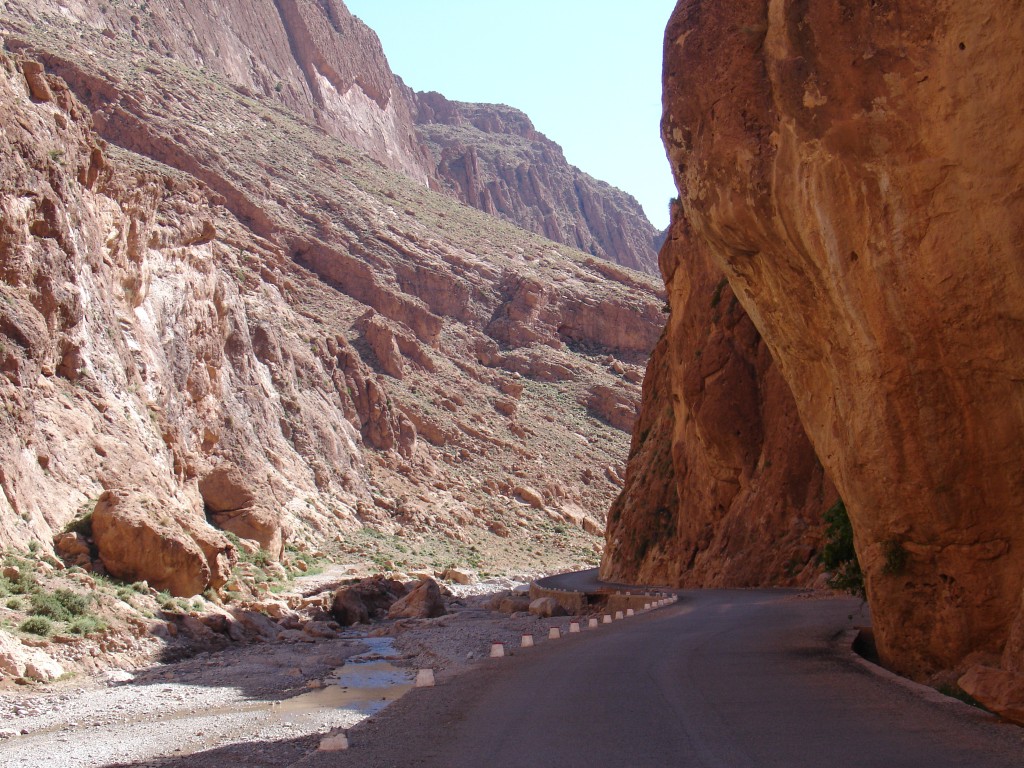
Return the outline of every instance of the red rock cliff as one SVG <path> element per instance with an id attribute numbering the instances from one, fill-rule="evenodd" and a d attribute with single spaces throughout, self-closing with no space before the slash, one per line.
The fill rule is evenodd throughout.
<path id="1" fill-rule="evenodd" d="M 652 274 L 657 274 L 656 240 L 659 236 L 636 200 L 629 195 L 581 171 L 567 162 L 560 146 L 537 131 L 525 113 L 504 105 L 456 103 L 437 93 L 414 93 L 415 115 L 419 133 L 432 153 L 438 177 L 463 202 L 493 215 L 501 216 L 528 230 L 592 254 Z"/>
<path id="2" fill-rule="evenodd" d="M 624 489 L 609 513 L 602 576 L 606 580 L 686 586 L 753 586 L 809 583 L 818 573 L 817 557 L 822 540 L 822 514 L 836 496 L 799 422 L 793 398 L 765 344 L 718 269 L 695 244 L 677 206 L 669 236 L 660 253 L 672 315 L 646 372 L 640 418 L 634 432 Z"/>
<path id="3" fill-rule="evenodd" d="M 872 3 L 684 0 L 678 4 L 666 34 L 664 133 L 697 257 L 721 268 L 792 388 L 802 422 L 850 511 L 883 660 L 899 671 L 921 678 L 984 658 L 1011 671 L 1024 668 L 1021 603 L 1024 580 L 1024 407 L 1024 283 L 1022 221 L 1024 217 L 1024 70 L 1017 66 L 1024 37 L 1024 14 L 994 0 Z M 673 294 L 691 279 L 683 269 L 671 276 Z"/>

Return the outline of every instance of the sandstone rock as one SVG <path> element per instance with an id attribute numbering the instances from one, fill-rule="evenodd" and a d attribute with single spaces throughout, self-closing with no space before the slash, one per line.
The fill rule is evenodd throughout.
<path id="1" fill-rule="evenodd" d="M 375 128 L 359 140 L 383 163 L 405 168 L 400 146 L 416 140 L 401 112 L 402 90 L 390 76 L 372 36 L 334 2 L 265 4 L 211 10 L 176 0 L 139 9 L 109 2 L 103 15 L 93 0 L 71 3 L 59 15 L 39 0 L 11 0 L 4 9 L 5 50 L 34 51 L 47 63 L 52 102 L 33 102 L 19 62 L 0 52 L 0 329 L 0 393 L 9 439 L 1 445 L 0 546 L 24 548 L 29 540 L 63 531 L 85 502 L 107 488 L 143 489 L 157 501 L 147 511 L 159 525 L 167 515 L 204 551 L 212 587 L 225 578 L 232 551 L 206 530 L 201 509 L 223 516 L 242 508 L 199 498 L 198 482 L 222 465 L 238 467 L 257 507 L 300 520 L 303 529 L 334 540 L 355 521 L 374 484 L 395 485 L 394 496 L 438 482 L 460 503 L 427 506 L 436 524 L 415 513 L 414 535 L 466 537 L 464 508 L 492 509 L 488 491 L 466 482 L 467 476 L 496 476 L 520 461 L 524 442 L 544 443 L 544 453 L 572 444 L 562 458 L 571 477 L 582 462 L 608 463 L 625 451 L 621 435 L 581 447 L 575 432 L 584 409 L 553 387 L 533 387 L 517 406 L 516 441 L 491 406 L 502 378 L 517 382 L 512 372 L 483 368 L 476 357 L 497 365 L 512 351 L 525 371 L 590 386 L 613 376 L 596 355 L 615 355 L 634 365 L 648 353 L 662 322 L 657 285 L 627 270 L 590 263 L 409 184 L 310 124 L 320 119 L 331 133 Z M 371 310 L 387 324 L 406 368 L 405 380 L 375 375 L 357 321 Z M 526 350 L 504 350 L 485 333 L 506 302 L 525 314 L 510 324 L 510 338 L 539 339 Z M 588 506 L 605 506 L 614 489 L 598 482 L 583 491 Z M 460 397 L 457 421 L 433 403 L 435 391 Z M 223 78 L 254 96 L 207 87 L 208 76 Z M 105 66 L 94 67 L 97 24 L 114 36 L 101 39 Z M 435 428 L 424 440 L 415 419 L 400 414 L 416 410 Z M 366 524 L 392 530 L 392 516 L 375 511 Z M 212 49 L 220 52 L 206 74 L 195 67 Z M 257 523 L 275 550 L 274 519 Z M 239 127 L 226 142 L 217 137 L 227 123 Z M 107 156 L 103 139 L 119 148 Z"/>
<path id="2" fill-rule="evenodd" d="M 583 518 L 582 525 L 583 530 L 587 533 L 594 536 L 603 536 L 605 533 L 605 526 L 591 516 L 588 515 Z"/>
<path id="3" fill-rule="evenodd" d="M 55 680 L 65 673 L 64 668 L 42 650 L 26 647 L 14 637 L 0 629 L 0 673 L 15 678 L 25 677 L 45 682 Z"/>
<path id="4" fill-rule="evenodd" d="M 372 619 L 382 618 L 397 600 L 405 596 L 408 589 L 400 582 L 382 577 L 372 577 L 360 581 L 352 585 L 341 587 L 336 591 L 332 605 L 331 612 L 337 622 L 343 626 L 359 623 L 367 623 Z"/>
<path id="5" fill-rule="evenodd" d="M 1020 202 L 1012 192 L 1024 183 L 1021 134 L 1006 127 L 1018 124 L 1024 76 L 1007 65 L 1024 40 L 1022 21 L 993 0 L 967 5 L 947 0 L 899 11 L 899 24 L 880 23 L 875 10 L 834 1 L 806 6 L 750 0 L 742 3 L 680 2 L 666 30 L 664 134 L 693 250 L 722 269 L 790 386 L 811 442 L 849 509 L 882 661 L 899 672 L 922 678 L 956 666 L 971 653 L 1000 651 L 1023 616 L 1019 599 L 1024 581 L 1024 501 L 1013 469 L 1024 455 L 1024 412 L 1006 404 L 1019 402 L 1024 343 L 1016 330 L 1024 289 L 1012 276 L 1020 261 Z M 886 565 L 895 546 L 906 554 L 896 571 Z M 669 279 L 685 291 L 684 268 Z M 976 88 L 979 76 L 994 86 Z"/>
<path id="6" fill-rule="evenodd" d="M 388 611 L 388 618 L 392 619 L 407 618 L 433 618 L 445 615 L 447 611 L 438 584 L 432 579 L 423 579 L 411 592 L 394 603 Z"/>
<path id="7" fill-rule="evenodd" d="M 41 64 L 35 61 L 24 61 L 22 64 L 22 70 L 33 99 L 44 102 L 48 102 L 53 99 L 53 95 L 45 76 L 44 70 Z"/>
<path id="8" fill-rule="evenodd" d="M 237 555 L 233 544 L 222 534 L 207 524 L 197 516 L 185 515 L 180 520 L 181 527 L 199 546 L 203 553 L 210 571 L 209 586 L 214 589 L 218 589 L 225 584 L 231 574 L 232 568 L 237 562 Z"/>
<path id="9" fill-rule="evenodd" d="M 286 533 L 280 513 L 259 502 L 258 491 L 239 467 L 222 463 L 199 480 L 199 489 L 210 518 L 217 527 L 232 532 L 241 538 L 255 540 L 275 559 L 281 559 Z"/>
<path id="10" fill-rule="evenodd" d="M 477 575 L 473 572 L 468 570 L 449 567 L 443 571 L 440 578 L 462 585 L 467 585 L 474 584 L 477 580 Z"/>
<path id="11" fill-rule="evenodd" d="M 128 582 L 145 580 L 158 589 L 164 589 L 176 596 L 192 596 L 200 593 L 209 585 L 211 573 L 207 560 L 201 548 L 166 511 L 168 502 L 138 492 L 120 490 L 104 492 L 96 504 L 92 519 L 93 538 L 104 566 L 111 575 Z"/>
<path id="12" fill-rule="evenodd" d="M 1024 676 L 999 669 L 975 665 L 957 681 L 960 688 L 988 709 L 1013 722 L 1024 725 Z"/>
<path id="13" fill-rule="evenodd" d="M 649 364 L 622 493 L 610 509 L 601 577 L 611 581 L 708 587 L 809 584 L 819 572 L 814 557 L 823 544 L 823 513 L 836 499 L 800 423 L 795 402 L 758 333 L 717 268 L 690 248 L 684 220 L 678 210 L 661 255 L 666 274 L 675 277 L 668 285 L 673 314 Z"/>
<path id="14" fill-rule="evenodd" d="M 500 596 L 493 601 L 491 609 L 499 612 L 509 614 L 520 612 L 529 612 L 531 607 L 531 601 L 528 596 Z"/>
<path id="15" fill-rule="evenodd" d="M 497 536 L 504 538 L 508 538 L 511 536 L 511 532 L 507 525 L 501 521 L 496 520 L 488 523 L 488 529 Z"/>
<path id="16" fill-rule="evenodd" d="M 91 566 L 92 559 L 90 546 L 84 536 L 78 533 L 69 532 L 57 536 L 54 541 L 54 549 L 57 555 L 69 566 Z"/>
<path id="17" fill-rule="evenodd" d="M 45 682 L 50 682 L 55 680 L 65 674 L 65 669 L 61 664 L 44 654 L 36 653 L 26 662 L 24 676 L 34 680 Z"/>
<path id="18" fill-rule="evenodd" d="M 336 629 L 337 625 L 332 623 L 317 621 L 310 621 L 302 625 L 302 632 L 312 637 L 330 639 L 338 637 L 338 633 Z"/>
<path id="19" fill-rule="evenodd" d="M 597 385 L 591 388 L 586 399 L 586 406 L 591 413 L 616 428 L 628 432 L 632 431 L 640 404 L 634 393 L 624 388 Z"/>
<path id="20" fill-rule="evenodd" d="M 13 582 L 18 581 L 21 577 L 21 570 L 18 566 L 10 565 L 8 566 L 4 566 L 2 570 L 2 575 L 7 579 Z"/>
<path id="21" fill-rule="evenodd" d="M 561 606 L 555 598 L 549 597 L 542 597 L 534 600 L 529 603 L 528 609 L 531 614 L 544 618 L 563 616 L 567 615 L 567 611 Z"/>
<path id="22" fill-rule="evenodd" d="M 545 505 L 543 494 L 530 486 L 520 485 L 513 490 L 514 495 L 523 502 L 536 509 L 544 509 Z"/>
<path id="23" fill-rule="evenodd" d="M 318 746 L 318 751 L 327 752 L 333 752 L 347 750 L 349 747 L 349 742 L 346 733 L 338 733 L 332 735 L 326 736 L 321 739 Z"/>
<path id="24" fill-rule="evenodd" d="M 636 201 L 621 191 L 605 186 L 566 162 L 561 148 L 536 130 L 525 114 L 503 105 L 471 104 L 449 101 L 436 92 L 415 94 L 415 114 L 419 133 L 439 157 L 436 172 L 461 201 L 488 213 L 503 216 L 525 229 L 638 270 L 656 272 L 655 231 Z"/>

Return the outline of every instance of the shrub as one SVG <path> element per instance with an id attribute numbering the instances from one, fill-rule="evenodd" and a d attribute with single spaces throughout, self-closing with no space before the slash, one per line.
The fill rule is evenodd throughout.
<path id="1" fill-rule="evenodd" d="M 34 616 L 27 619 L 20 625 L 19 629 L 26 633 L 47 637 L 52 631 L 52 623 L 48 619 L 41 616 Z"/>
<path id="2" fill-rule="evenodd" d="M 96 632 L 101 632 L 107 628 L 106 623 L 98 617 L 89 615 L 91 616 L 80 616 L 76 618 L 68 624 L 67 629 L 68 633 L 82 636 Z"/>
<path id="3" fill-rule="evenodd" d="M 7 601 L 6 606 L 9 610 L 20 611 L 24 609 L 25 605 L 23 600 L 17 597 L 14 597 Z"/>
<path id="4" fill-rule="evenodd" d="M 87 537 L 92 535 L 92 512 L 91 510 L 67 524 L 64 530 L 66 532 L 77 533 Z"/>
<path id="5" fill-rule="evenodd" d="M 68 589 L 59 589 L 52 593 L 38 592 L 32 595 L 32 607 L 30 612 L 35 616 L 46 617 L 58 621 L 68 621 L 75 617 L 85 615 L 88 610 L 88 599 Z"/>
<path id="6" fill-rule="evenodd" d="M 833 573 L 828 585 L 834 589 L 842 590 L 864 599 L 865 593 L 863 574 L 854 547 L 852 526 L 844 502 L 840 499 L 823 515 L 826 524 L 825 543 L 820 559 L 823 565 Z"/>

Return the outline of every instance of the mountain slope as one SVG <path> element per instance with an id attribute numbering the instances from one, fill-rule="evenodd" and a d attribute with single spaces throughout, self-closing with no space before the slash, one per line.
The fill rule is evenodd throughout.
<path id="1" fill-rule="evenodd" d="M 553 244 L 440 195 L 349 145 L 274 100 L 256 97 L 188 61 L 152 52 L 149 38 L 41 11 L 32 3 L 8 3 L 3 27 L 6 48 L 43 62 L 51 99 L 31 99 L 27 76 L 8 58 L 5 114 L 33 125 L 7 161 L 13 169 L 33 157 L 30 181 L 11 181 L 1 191 L 13 223 L 0 260 L 11 301 L 2 328 L 10 360 L 2 394 L 12 424 L 3 451 L 3 542 L 43 541 L 102 502 L 129 510 L 163 509 L 171 525 L 205 546 L 212 581 L 227 547 L 205 525 L 223 523 L 234 511 L 225 497 L 247 498 L 247 538 L 285 536 L 319 545 L 340 535 L 344 547 L 369 543 L 408 568 L 472 559 L 488 569 L 580 562 L 593 557 L 599 518 L 617 487 L 638 374 L 662 322 L 657 284 L 638 274 Z M 79 311 L 54 311 L 48 289 L 25 298 L 17 285 L 54 285 L 80 303 Z M 96 154 L 97 174 L 76 170 Z"/>
<path id="2" fill-rule="evenodd" d="M 538 132 L 525 114 L 507 106 L 453 102 L 436 93 L 415 93 L 413 112 L 419 134 L 431 151 L 438 177 L 460 200 L 483 211 L 506 218 L 524 228 L 592 254 L 650 274 L 657 274 L 657 233 L 634 198 L 580 171 L 565 160 L 561 147 Z"/>

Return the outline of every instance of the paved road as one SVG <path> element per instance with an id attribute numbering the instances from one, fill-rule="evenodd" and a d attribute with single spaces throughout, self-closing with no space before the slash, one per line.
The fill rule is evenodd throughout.
<path id="1" fill-rule="evenodd" d="M 546 588 L 593 593 L 612 593 L 617 592 L 641 594 L 646 594 L 661 591 L 677 591 L 667 587 L 639 587 L 626 584 L 599 581 L 599 568 L 587 569 L 545 577 L 537 580 L 537 584 Z"/>
<path id="2" fill-rule="evenodd" d="M 519 652 L 512 658 L 488 660 L 481 668 L 432 689 L 418 689 L 351 733 L 352 748 L 345 752 L 316 755 L 299 763 L 304 768 L 335 766 L 435 766 L 439 768 L 519 768 L 537 766 L 592 768 L 596 766 L 739 768 L 862 768 L 980 768 L 1024 765 L 1024 731 L 952 700 L 930 701 L 914 691 L 864 670 L 838 642 L 844 631 L 858 622 L 859 601 L 807 599 L 782 591 L 703 591 L 681 593 L 682 600 L 674 606 Z"/>

